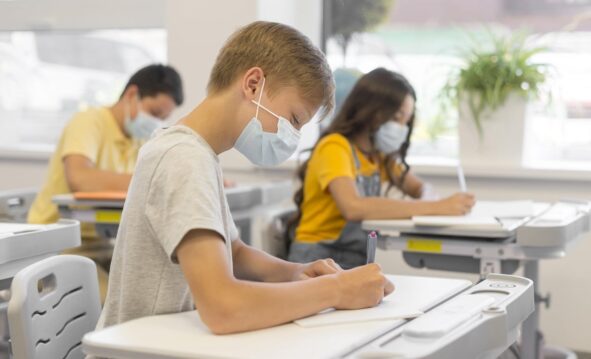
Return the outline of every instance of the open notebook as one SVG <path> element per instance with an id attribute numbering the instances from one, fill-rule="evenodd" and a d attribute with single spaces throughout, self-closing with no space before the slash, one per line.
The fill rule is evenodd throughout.
<path id="1" fill-rule="evenodd" d="M 536 214 L 534 203 L 531 201 L 478 201 L 472 210 L 470 214 L 463 216 L 412 216 L 412 222 L 417 226 L 446 227 L 458 227 L 488 229 L 500 229 L 504 227 L 501 219 L 517 219 L 532 216 Z"/>
<path id="2" fill-rule="evenodd" d="M 495 217 L 503 219 L 508 218 L 522 218 L 536 215 L 537 213 L 535 203 L 530 200 L 525 200 L 521 201 L 477 201 L 471 212 L 471 216 L 485 217 L 483 216 Z"/>
<path id="3" fill-rule="evenodd" d="M 98 201 L 102 200 L 107 201 L 125 201 L 127 193 L 126 191 L 98 191 L 94 192 L 74 192 L 73 195 L 75 199 L 80 200 L 93 200 Z"/>
<path id="4" fill-rule="evenodd" d="M 413 216 L 412 220 L 415 226 L 444 227 L 461 227 L 470 228 L 489 229 L 502 228 L 503 226 L 501 222 L 495 217 L 483 216 L 476 216 L 469 215 L 465 216 Z"/>
<path id="5" fill-rule="evenodd" d="M 432 307 L 435 302 L 445 299 L 443 293 L 450 290 L 457 292 L 468 287 L 471 283 L 465 280 L 422 277 L 396 276 L 388 275 L 389 280 L 394 284 L 395 288 L 394 292 L 388 296 L 376 307 L 357 310 L 327 310 L 312 316 L 293 321 L 297 325 L 304 328 L 308 328 L 332 325 L 384 320 L 388 321 L 418 317 L 425 311 Z"/>
<path id="6" fill-rule="evenodd" d="M 424 313 L 412 304 L 404 305 L 390 301 L 386 297 L 385 300 L 376 307 L 357 310 L 338 310 L 330 309 L 313 316 L 293 321 L 298 325 L 304 327 L 313 327 L 329 325 L 352 323 L 379 320 L 390 320 L 416 318 Z"/>

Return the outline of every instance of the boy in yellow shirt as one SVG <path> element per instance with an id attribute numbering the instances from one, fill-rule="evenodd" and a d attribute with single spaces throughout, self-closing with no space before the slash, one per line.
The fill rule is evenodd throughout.
<path id="1" fill-rule="evenodd" d="M 239 238 L 226 200 L 218 155 L 234 147 L 256 165 L 274 166 L 288 159 L 297 148 L 300 130 L 321 107 L 328 113 L 333 105 L 334 85 L 330 69 L 322 53 L 304 36 L 290 27 L 275 23 L 255 22 L 237 31 L 221 49 L 211 74 L 206 98 L 177 125 L 158 132 L 141 150 L 128 195 L 114 251 L 108 295 L 98 329 L 145 316 L 197 309 L 202 320 L 215 334 L 231 333 L 273 326 L 313 314 L 331 307 L 349 309 L 363 308 L 376 305 L 394 289 L 375 263 L 344 272 L 331 259 L 302 264 L 291 263 L 268 255 L 243 243 Z"/>
<path id="2" fill-rule="evenodd" d="M 110 107 L 92 108 L 76 114 L 66 126 L 50 162 L 47 177 L 28 214 L 28 222 L 33 223 L 52 223 L 58 220 L 58 208 L 52 201 L 54 195 L 80 191 L 127 191 L 140 146 L 183 100 L 182 82 L 178 73 L 170 66 L 156 64 L 142 68 L 131 77 L 118 101 Z"/>

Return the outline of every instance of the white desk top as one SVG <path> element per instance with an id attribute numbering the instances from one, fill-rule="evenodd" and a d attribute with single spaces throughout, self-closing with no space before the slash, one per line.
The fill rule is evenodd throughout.
<path id="1" fill-rule="evenodd" d="M 146 317 L 85 335 L 83 343 L 85 353 L 116 358 L 243 358 L 326 358 L 343 354 L 364 344 L 393 328 L 403 324 L 403 320 L 388 320 L 305 328 L 292 323 L 276 327 L 244 333 L 220 336 L 211 334 L 201 321 L 197 313 L 193 311 L 177 314 Z M 472 285 L 465 280 L 402 276 L 389 276 L 397 290 L 385 300 L 403 304 L 414 303 L 419 310 L 425 311 Z"/>
<path id="2" fill-rule="evenodd" d="M 8 223 L 0 223 L 0 279 L 12 278 L 18 271 L 36 261 L 45 257 L 56 254 L 68 248 L 76 247 L 80 245 L 80 230 L 78 221 L 68 220 L 61 220 L 60 222 L 46 225 L 35 225 Z"/>
<path id="3" fill-rule="evenodd" d="M 231 210 L 244 209 L 263 203 L 262 187 L 240 185 L 235 187 L 227 188 L 225 190 Z M 121 200 L 98 200 L 76 199 L 73 194 L 60 194 L 52 197 L 52 202 L 61 207 L 75 207 L 77 206 L 103 208 L 122 209 L 125 201 Z"/>

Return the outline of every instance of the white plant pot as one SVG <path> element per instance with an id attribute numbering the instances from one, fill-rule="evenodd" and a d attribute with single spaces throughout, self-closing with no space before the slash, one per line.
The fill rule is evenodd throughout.
<path id="1" fill-rule="evenodd" d="M 469 167 L 518 167 L 522 166 L 525 128 L 525 122 L 528 105 L 527 99 L 517 94 L 510 94 L 504 103 L 494 111 L 486 110 L 480 115 L 482 130 L 482 137 L 480 135 L 468 102 L 465 98 L 461 100 L 459 106 L 459 154 L 462 165 Z"/>

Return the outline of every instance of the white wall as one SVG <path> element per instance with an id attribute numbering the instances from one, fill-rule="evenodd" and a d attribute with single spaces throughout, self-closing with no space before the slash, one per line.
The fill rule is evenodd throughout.
<path id="1" fill-rule="evenodd" d="M 179 117 L 190 110 L 205 95 L 205 87 L 210 69 L 219 48 L 230 33 L 240 26 L 248 23 L 259 17 L 270 20 L 279 20 L 300 28 L 316 42 L 319 34 L 319 0 L 280 1 L 268 0 L 215 1 L 170 0 L 157 8 L 157 1 L 150 3 L 150 13 L 161 14 L 168 31 L 170 63 L 178 68 L 183 76 L 186 86 L 187 103 L 176 112 Z M 591 310 L 588 304 L 591 297 L 591 269 L 588 258 L 591 253 L 591 239 L 581 243 L 563 259 L 543 261 L 541 272 L 541 286 L 543 291 L 551 291 L 553 296 L 552 309 L 542 311 L 542 324 L 548 342 L 591 352 L 588 326 L 591 321 Z M 527 198 L 549 200 L 566 197 L 591 199 L 591 181 L 544 180 L 542 175 L 537 179 L 512 179 L 472 178 L 467 172 L 470 189 L 484 198 L 499 199 Z M 46 161 L 4 159 L 0 158 L 0 189 L 40 186 L 45 176 Z M 140 0 L 128 2 L 110 0 L 104 1 L 91 13 L 99 18 L 113 15 L 121 21 L 131 21 L 138 12 Z M 412 270 L 402 263 L 398 253 L 381 253 L 377 257 L 388 272 L 452 276 L 452 274 Z M 444 193 L 451 193 L 458 187 L 453 170 L 446 174 L 435 174 L 431 171 L 424 171 L 424 176 Z M 291 178 L 291 172 L 279 171 L 268 174 L 261 172 L 231 172 L 226 175 L 239 180 L 262 181 L 272 178 Z M 240 167 L 245 161 L 238 155 L 223 157 L 223 164 L 228 167 Z M 41 7 L 42 18 L 62 13 L 67 7 Z M 73 6 L 69 18 L 81 10 L 80 0 L 58 0 Z M 9 28 L 11 14 L 0 11 L 0 24 Z M 16 4 L 29 5 L 33 0 L 20 0 Z M 121 3 L 125 4 L 126 13 L 120 13 Z M 99 15 L 105 9 L 109 10 L 109 15 Z M 24 16 L 22 8 L 15 15 Z M 33 16 L 40 12 L 31 12 L 28 16 Z M 90 14 L 87 23 L 93 21 Z M 473 280 L 476 276 L 467 276 Z M 36 6 L 43 2 L 35 2 Z"/>
<path id="2" fill-rule="evenodd" d="M 185 95 L 185 103 L 176 111 L 181 116 L 189 112 L 204 98 L 210 71 L 214 63 L 217 53 L 229 35 L 242 26 L 256 20 L 257 14 L 257 0 L 245 0 L 237 1 L 227 0 L 205 1 L 183 0 L 171 0 L 166 2 L 166 26 L 168 34 L 168 53 L 169 63 L 180 72 L 184 82 Z"/>
<path id="3" fill-rule="evenodd" d="M 21 0 L 17 1 L 0 1 L 0 30 L 50 30 L 112 28 L 135 28 L 158 27 L 163 26 L 164 22 L 163 9 L 166 0 L 103 0 L 99 1 L 77 0 Z"/>
<path id="4" fill-rule="evenodd" d="M 47 160 L 32 160 L 14 159 L 0 158 L 0 191 L 10 189 L 27 188 L 39 188 L 42 184 L 45 177 L 47 164 Z"/>

